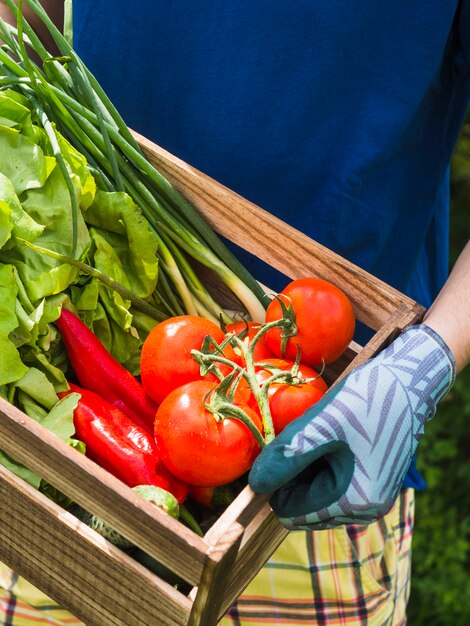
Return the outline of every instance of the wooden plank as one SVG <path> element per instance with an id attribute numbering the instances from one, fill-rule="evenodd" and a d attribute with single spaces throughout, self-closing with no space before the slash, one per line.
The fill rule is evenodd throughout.
<path id="1" fill-rule="evenodd" d="M 149 161 L 200 211 L 215 230 L 235 243 L 292 278 L 307 276 L 320 276 L 341 287 L 352 300 L 358 318 L 374 330 L 379 329 L 401 303 L 413 306 L 414 302 L 398 291 L 334 253 L 247 200 L 138 134 L 134 134 Z M 289 254 L 281 254 L 284 249 Z"/>
<path id="2" fill-rule="evenodd" d="M 273 554 L 289 533 L 280 523 L 268 505 L 266 503 L 245 531 L 241 547 L 227 583 L 223 602 L 219 616 L 220 619 Z"/>
<path id="3" fill-rule="evenodd" d="M 1 448 L 13 458 L 38 474 L 87 510 L 102 518 L 134 543 L 162 562 L 192 585 L 198 584 L 204 566 L 208 548 L 204 540 L 182 524 L 157 509 L 96 464 L 73 449 L 19 410 L 0 398 L 0 434 Z"/>
<path id="4" fill-rule="evenodd" d="M 191 607 L 190 600 L 142 566 L 129 556 L 105 540 L 70 514 L 0 465 L 0 525 L 2 532 L 0 547 L 0 558 L 57 602 L 82 620 L 89 626 L 147 626 L 151 624 L 182 625 L 187 623 Z"/>
<path id="5" fill-rule="evenodd" d="M 210 545 L 210 549 L 198 588 L 194 588 L 189 597 L 194 600 L 191 614 L 187 626 L 216 626 L 224 599 L 227 593 L 227 583 L 238 552 L 244 529 L 239 523 L 227 520 L 226 526 L 218 525 L 220 532 L 215 534 L 210 532 L 204 537 Z"/>

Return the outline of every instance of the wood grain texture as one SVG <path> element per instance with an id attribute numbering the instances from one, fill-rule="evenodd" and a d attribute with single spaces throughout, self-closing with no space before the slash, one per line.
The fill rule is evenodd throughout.
<path id="1" fill-rule="evenodd" d="M 212 540 L 210 536 L 208 540 L 210 546 L 208 558 L 195 596 L 192 609 L 188 624 L 188 626 L 212 626 L 217 623 L 227 590 L 227 581 L 238 552 L 239 546 L 245 530 L 239 523 L 235 522 L 226 525 L 223 533 Z"/>
<path id="2" fill-rule="evenodd" d="M 264 565 L 289 533 L 280 523 L 268 504 L 265 504 L 246 529 L 242 544 L 231 572 L 226 584 L 226 588 L 219 618 L 220 619 Z"/>
<path id="3" fill-rule="evenodd" d="M 198 584 L 207 556 L 207 545 L 200 537 L 177 521 L 160 511 L 135 493 L 120 481 L 69 446 L 0 397 L 0 434 L 1 448 L 13 458 L 38 474 L 87 510 L 97 515 L 137 545 L 159 560 L 192 584 Z"/>
<path id="4" fill-rule="evenodd" d="M 178 592 L 64 510 L 0 465 L 0 525 L 2 533 L 0 544 L 0 558 L 60 604 L 70 610 L 89 626 L 117 626 L 182 625 L 187 623 L 192 605 L 188 598 Z"/>

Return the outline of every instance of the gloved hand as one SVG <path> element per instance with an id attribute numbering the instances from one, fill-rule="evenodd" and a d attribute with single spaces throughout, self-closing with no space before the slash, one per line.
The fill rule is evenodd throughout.
<path id="1" fill-rule="evenodd" d="M 270 504 L 284 526 L 291 530 L 327 529 L 345 523 L 368 524 L 387 513 L 395 501 L 426 423 L 435 413 L 436 405 L 452 386 L 455 376 L 455 362 L 452 353 L 438 334 L 423 323 L 408 329 L 378 355 L 354 370 L 303 415 L 289 424 L 258 456 L 249 474 L 249 483 L 256 493 L 273 493 Z"/>

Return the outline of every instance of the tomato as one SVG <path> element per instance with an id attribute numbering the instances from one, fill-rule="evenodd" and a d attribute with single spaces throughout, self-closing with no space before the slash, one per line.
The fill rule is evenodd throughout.
<path id="1" fill-rule="evenodd" d="M 303 414 L 306 410 L 312 406 L 324 395 L 326 388 L 319 381 L 317 384 L 307 383 L 303 383 L 294 385 L 273 383 L 269 399 L 269 403 L 275 434 L 277 435 L 292 421 Z M 322 379 L 316 379 L 323 382 Z"/>
<path id="2" fill-rule="evenodd" d="M 207 508 L 220 507 L 226 507 L 236 498 L 236 491 L 231 483 L 226 485 L 217 487 L 204 487 L 191 485 L 189 488 L 189 495 L 194 500 Z"/>
<path id="3" fill-rule="evenodd" d="M 195 501 L 204 506 L 210 508 L 212 507 L 214 494 L 215 492 L 215 487 L 211 486 L 211 487 L 198 486 L 190 486 L 189 494 Z"/>
<path id="4" fill-rule="evenodd" d="M 268 400 L 275 433 L 277 435 L 284 429 L 286 425 L 301 415 L 321 398 L 327 390 L 327 385 L 318 372 L 308 365 L 300 364 L 297 373 L 295 383 L 291 384 L 275 381 L 270 384 L 268 390 Z M 287 360 L 273 358 L 260 363 L 256 376 L 260 385 L 273 375 L 273 370 L 262 368 L 265 365 L 288 371 L 292 369 L 294 363 Z"/>
<path id="5" fill-rule="evenodd" d="M 248 321 L 249 322 L 242 321 L 229 324 L 225 327 L 227 333 L 233 332 L 238 336 L 243 333 L 242 339 L 247 341 L 249 346 L 254 336 L 258 333 L 261 326 L 259 323 Z M 253 353 L 254 361 L 258 361 L 275 356 L 271 349 L 268 347 L 265 334 L 260 337 L 255 346 Z"/>
<path id="6" fill-rule="evenodd" d="M 266 335 L 269 348 L 278 356 L 294 361 L 297 354 L 297 345 L 300 349 L 302 362 L 313 366 L 330 363 L 338 359 L 348 346 L 353 337 L 355 326 L 355 316 L 351 302 L 344 292 L 329 282 L 319 278 L 303 278 L 292 281 L 278 295 L 286 305 L 292 304 L 296 317 L 297 334 L 287 340 L 286 351 L 282 355 L 281 338 L 281 329 L 275 328 L 268 331 Z M 266 312 L 266 322 L 271 322 L 282 318 L 282 312 L 280 302 L 275 298 L 270 303 Z"/>
<path id="7" fill-rule="evenodd" d="M 228 484 L 248 471 L 260 450 L 260 446 L 247 426 L 237 419 L 227 418 L 218 420 L 205 406 L 215 385 L 209 381 L 201 380 L 188 383 L 174 390 L 163 400 L 158 409 L 155 422 L 155 436 L 162 461 L 175 476 L 182 477 L 191 485 L 208 487 Z M 249 406 L 240 406 L 249 416 L 260 431 L 262 427 L 260 418 Z"/>
<path id="8" fill-rule="evenodd" d="M 218 380 L 212 373 L 203 378 L 200 373 L 200 366 L 191 354 L 192 349 L 200 350 L 205 337 L 209 335 L 219 344 L 224 340 L 225 334 L 219 326 L 210 320 L 198 316 L 184 315 L 170 318 L 156 325 L 151 331 L 143 343 L 140 366 L 140 374 L 143 387 L 149 396 L 158 404 L 173 390 L 189 381 L 205 379 L 212 381 Z M 224 356 L 233 361 L 241 362 L 239 358 L 231 347 L 227 346 L 224 351 Z M 223 374 L 226 375 L 232 370 L 227 366 L 219 365 Z"/>

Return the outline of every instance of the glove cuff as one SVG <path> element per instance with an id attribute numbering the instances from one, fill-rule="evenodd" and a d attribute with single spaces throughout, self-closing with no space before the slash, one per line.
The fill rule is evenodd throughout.
<path id="1" fill-rule="evenodd" d="M 456 372 L 455 358 L 446 343 L 438 333 L 425 324 L 419 324 L 408 328 L 388 347 L 377 357 L 377 362 L 382 361 L 384 365 L 399 371 L 399 376 L 408 396 L 408 402 L 417 421 L 416 435 L 420 437 L 426 422 L 434 416 L 438 404 L 451 388 L 455 380 Z"/>
<path id="2" fill-rule="evenodd" d="M 424 323 L 409 327 L 402 335 L 418 333 L 426 337 L 426 346 L 428 354 L 427 358 L 423 359 L 426 363 L 426 369 L 441 373 L 443 379 L 441 389 L 438 394 L 437 402 L 445 396 L 454 384 L 456 376 L 456 364 L 454 355 L 445 341 L 436 331 Z"/>

